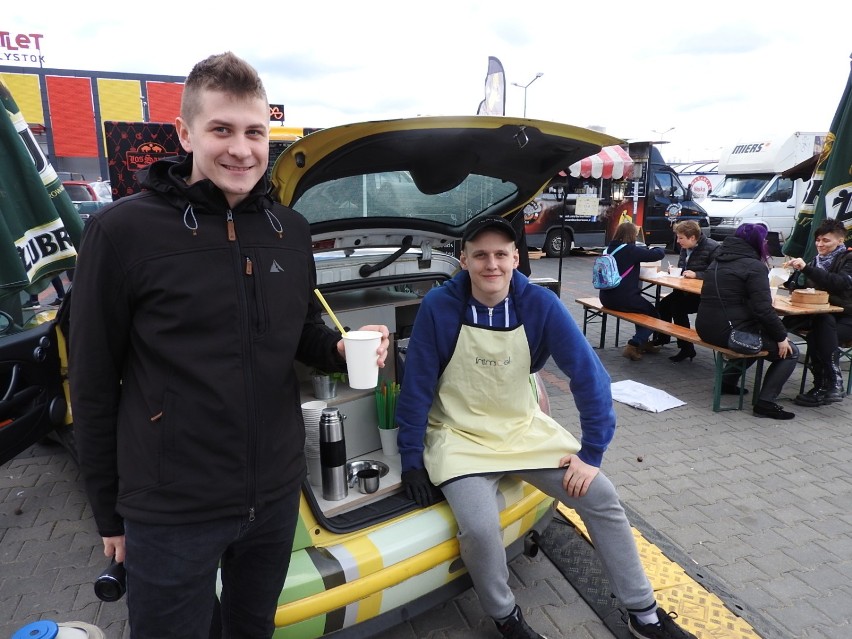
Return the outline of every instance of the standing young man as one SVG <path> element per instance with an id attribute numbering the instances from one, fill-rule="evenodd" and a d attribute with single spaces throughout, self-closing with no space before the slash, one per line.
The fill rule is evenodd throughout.
<path id="1" fill-rule="evenodd" d="M 509 575 L 500 527 L 497 486 L 503 474 L 514 474 L 576 510 L 584 520 L 617 596 L 629 611 L 629 627 L 634 636 L 647 639 L 695 639 L 658 606 L 640 560 L 631 530 L 614 487 L 598 468 L 616 427 L 608 374 L 560 300 L 519 273 L 515 230 L 500 217 L 485 217 L 471 222 L 462 239 L 461 272 L 445 285 L 429 292 L 420 306 L 407 351 L 405 380 L 397 408 L 403 483 L 409 496 L 422 506 L 433 504 L 436 494 L 433 484 L 441 488 L 458 522 L 460 551 L 485 612 L 493 618 L 502 636 L 511 639 L 536 639 L 542 637 L 526 624 L 508 583 Z M 579 412 L 582 444 L 540 409 L 528 383 L 530 374 L 541 369 L 550 355 L 569 379 Z"/>
<path id="2" fill-rule="evenodd" d="M 338 334 L 324 326 L 313 292 L 316 280 L 309 227 L 304 218 L 270 199 L 266 176 L 268 160 L 268 100 L 257 71 L 231 52 L 207 58 L 194 66 L 185 83 L 177 131 L 187 158 L 154 163 L 140 179 L 145 191 L 116 202 L 90 218 L 75 274 L 70 343 L 70 381 L 76 436 L 84 479 L 106 555 L 126 564 L 130 628 L 134 639 L 174 637 L 207 639 L 211 624 L 218 567 L 221 561 L 221 622 L 226 636 L 271 637 L 275 608 L 287 573 L 305 470 L 304 433 L 294 359 L 327 370 L 344 370 L 343 347 Z M 376 355 L 382 366 L 388 345 L 385 338 Z"/>

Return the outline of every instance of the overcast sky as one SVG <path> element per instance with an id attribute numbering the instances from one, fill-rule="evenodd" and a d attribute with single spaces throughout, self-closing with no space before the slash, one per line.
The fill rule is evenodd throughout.
<path id="1" fill-rule="evenodd" d="M 751 0 L 691 2 L 605 0 L 590 2 L 528 0 L 471 2 L 467 0 L 395 1 L 226 2 L 221 3 L 169 2 L 109 3 L 78 0 L 36 10 L 26 2 L 4 3 L 0 31 L 43 34 L 40 44 L 46 67 L 186 76 L 195 61 L 229 49 L 259 68 L 272 103 L 284 103 L 288 125 L 325 127 L 357 121 L 426 115 L 474 114 L 483 96 L 488 56 L 498 57 L 505 69 L 507 86 L 506 115 L 523 115 L 525 90 L 510 83 L 527 84 L 539 71 L 544 75 L 526 89 L 526 116 L 606 129 L 607 133 L 625 139 L 663 139 L 671 143 L 661 149 L 668 162 L 717 158 L 720 146 L 789 135 L 796 131 L 827 131 L 850 72 L 852 1 L 818 0 L 793 4 Z"/>

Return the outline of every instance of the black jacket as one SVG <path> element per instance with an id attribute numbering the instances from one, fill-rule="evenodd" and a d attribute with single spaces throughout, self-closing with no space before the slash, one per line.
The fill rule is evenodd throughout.
<path id="1" fill-rule="evenodd" d="M 697 244 L 687 258 L 687 249 L 681 249 L 678 262 L 678 266 L 685 270 L 691 270 L 695 272 L 697 279 L 704 279 L 704 272 L 715 259 L 721 249 L 721 244 L 711 238 L 702 236 Z"/>
<path id="2" fill-rule="evenodd" d="M 829 292 L 829 303 L 836 306 L 843 306 L 845 315 L 852 315 L 852 249 L 847 249 L 846 253 L 839 255 L 832 263 L 831 267 L 827 270 L 816 268 L 816 257 L 804 267 L 801 272 L 805 277 L 805 281 L 803 285 L 796 284 L 801 280 L 798 273 L 793 273 L 786 286 L 791 289 L 800 288 L 813 288 Z"/>
<path id="3" fill-rule="evenodd" d="M 786 338 L 787 332 L 772 304 L 769 286 L 768 270 L 755 251 L 746 241 L 731 235 L 725 239 L 715 260 L 705 272 L 700 301 L 695 323 L 695 328 L 702 340 L 720 346 L 726 346 L 730 330 L 729 319 L 734 328 L 754 333 L 760 333 L 764 341 L 781 342 Z"/>
<path id="4" fill-rule="evenodd" d="M 158 524 L 181 524 L 235 515 L 244 517 L 295 490 L 305 477 L 304 436 L 298 383 L 293 366 L 294 359 L 328 370 L 343 370 L 344 362 L 336 353 L 337 334 L 323 324 L 313 291 L 316 279 L 309 226 L 303 217 L 268 198 L 264 179 L 232 213 L 235 235 L 229 239 L 227 217 L 230 212 L 223 194 L 207 179 L 188 186 L 183 179 L 191 173 L 192 156 L 180 163 L 161 161 L 151 166 L 143 184 L 148 190 L 120 200 L 90 218 L 75 271 L 71 317 L 70 350 L 70 389 L 81 468 L 101 536 L 123 534 L 123 518 Z"/>
<path id="5" fill-rule="evenodd" d="M 650 249 L 632 243 L 628 243 L 614 255 L 619 271 L 622 275 L 622 281 L 616 288 L 599 291 L 599 297 L 603 305 L 608 308 L 629 312 L 638 312 L 657 317 L 657 312 L 652 303 L 641 294 L 640 283 L 640 262 L 655 262 L 661 260 L 665 255 L 665 250 L 659 247 Z M 612 253 L 622 243 L 618 242 L 611 242 L 608 247 L 608 253 Z M 625 276 L 624 273 L 632 266 L 632 270 Z"/>

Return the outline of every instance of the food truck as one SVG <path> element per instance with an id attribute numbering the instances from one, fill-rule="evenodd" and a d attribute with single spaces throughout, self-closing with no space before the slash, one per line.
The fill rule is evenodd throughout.
<path id="1" fill-rule="evenodd" d="M 720 241 L 733 233 L 739 225 L 746 222 L 763 225 L 767 228 L 771 254 L 780 256 L 782 246 L 791 233 L 805 196 L 808 178 L 794 177 L 797 168 L 811 163 L 820 152 L 827 134 L 818 132 L 796 132 L 791 135 L 773 139 L 751 139 L 736 144 L 722 151 L 717 169 L 726 176 L 704 203 L 710 217 L 712 237 Z"/>
<path id="2" fill-rule="evenodd" d="M 626 149 L 620 146 L 605 147 L 601 152 L 575 163 L 555 176 L 540 195 L 527 205 L 524 211 L 525 229 L 528 245 L 542 248 L 548 257 L 567 256 L 573 247 L 599 247 L 607 244 L 619 223 L 630 220 L 640 226 L 642 233 L 639 239 L 648 244 L 659 244 L 675 250 L 674 234 L 671 229 L 675 222 L 690 219 L 697 221 L 705 234 L 709 235 L 708 215 L 684 187 L 674 169 L 666 164 L 654 141 L 630 142 Z"/>

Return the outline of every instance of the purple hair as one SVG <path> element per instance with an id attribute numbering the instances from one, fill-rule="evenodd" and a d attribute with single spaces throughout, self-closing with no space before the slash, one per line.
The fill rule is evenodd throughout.
<path id="1" fill-rule="evenodd" d="M 761 261 L 765 263 L 769 262 L 769 253 L 766 240 L 767 232 L 767 228 L 761 225 L 748 223 L 742 223 L 736 230 L 734 235 L 748 243 L 755 251 L 758 255 Z"/>

